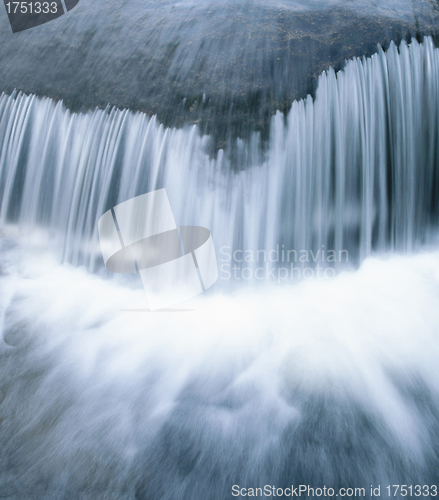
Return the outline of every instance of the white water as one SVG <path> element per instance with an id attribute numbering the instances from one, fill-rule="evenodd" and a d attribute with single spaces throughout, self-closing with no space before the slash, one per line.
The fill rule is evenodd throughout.
<path id="1" fill-rule="evenodd" d="M 424 245 L 437 234 L 437 168 L 438 52 L 427 38 L 424 44 L 381 52 L 368 61 L 352 60 L 343 73 L 322 75 L 316 99 L 295 103 L 287 117 L 274 116 L 269 149 L 264 153 L 256 135 L 251 143 L 237 142 L 238 161 L 221 152 L 212 160 L 204 151 L 208 138 L 198 136 L 197 129 L 167 130 L 144 115 L 117 110 L 74 115 L 49 100 L 29 96 L 1 97 L 0 104 L 1 169 L 0 312 L 0 497 L 15 499 L 220 500 L 231 498 L 231 486 L 256 487 L 268 484 L 284 487 L 299 483 L 319 487 L 366 487 L 391 484 L 438 484 L 439 456 L 439 252 L 397 255 Z M 181 312 L 127 312 L 122 309 L 143 308 L 143 292 L 89 272 L 101 268 L 96 227 L 97 218 L 114 203 L 159 187 L 166 187 L 178 223 L 208 226 L 218 247 L 273 249 L 278 243 L 296 249 L 345 248 L 362 264 L 358 271 L 344 271 L 333 280 L 312 280 L 289 287 L 270 286 L 206 295 L 184 305 Z M 371 257 L 370 252 L 391 251 L 386 257 Z"/>
<path id="2" fill-rule="evenodd" d="M 322 248 L 348 251 L 352 262 L 361 261 L 374 250 L 414 250 L 429 240 L 438 223 L 437 193 L 439 185 L 437 162 L 439 150 L 439 52 L 427 37 L 421 46 L 415 41 L 408 47 L 404 42 L 398 51 L 395 45 L 367 60 L 354 59 L 337 76 L 332 70 L 320 77 L 316 98 L 295 102 L 286 118 L 280 113 L 273 117 L 268 151 L 264 152 L 257 134 L 248 143 L 238 139 L 233 152 L 221 151 L 212 160 L 206 152 L 209 137 L 200 136 L 196 126 L 183 129 L 164 129 L 156 120 L 143 114 L 112 109 L 73 115 L 59 103 L 33 96 L 2 96 L 0 100 L 0 221 L 2 225 L 12 221 L 31 228 L 38 225 L 48 227 L 57 243 L 60 256 L 75 265 L 84 264 L 91 270 L 102 267 L 97 232 L 97 219 L 109 208 L 136 195 L 166 187 L 178 225 L 203 225 L 211 230 L 217 250 L 226 245 L 232 249 L 271 250 L 282 244 L 287 249 L 317 251 Z"/>
<path id="3" fill-rule="evenodd" d="M 437 452 L 439 402 L 439 253 L 366 260 L 358 272 L 341 273 L 334 281 L 311 281 L 292 287 L 275 287 L 198 299 L 186 304 L 184 312 L 138 313 L 119 311 L 142 301 L 143 294 L 66 265 L 60 266 L 43 247 L 30 252 L 14 245 L 14 236 L 2 239 L 1 316 L 2 330 L 0 394 L 1 492 L 9 498 L 98 498 L 164 500 L 207 498 L 228 499 L 234 484 L 245 486 L 308 484 L 318 487 L 367 487 L 371 484 L 437 484 L 438 457 Z"/>

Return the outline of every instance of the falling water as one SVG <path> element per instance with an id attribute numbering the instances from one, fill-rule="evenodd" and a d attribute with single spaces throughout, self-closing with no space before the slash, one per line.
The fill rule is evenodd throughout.
<path id="1" fill-rule="evenodd" d="M 316 97 L 294 102 L 287 116 L 277 113 L 272 119 L 269 146 L 265 151 L 257 133 L 248 142 L 237 139 L 235 147 L 212 158 L 207 152 L 210 137 L 200 135 L 197 126 L 166 129 L 153 117 L 118 109 L 98 110 L 84 114 L 73 114 L 60 103 L 30 95 L 3 95 L 0 100 L 0 181 L 1 225 L 14 222 L 24 226 L 46 226 L 57 239 L 64 260 L 94 268 L 98 263 L 97 219 L 116 203 L 165 186 L 179 224 L 199 224 L 210 228 L 217 247 L 247 250 L 284 248 L 317 252 L 321 248 L 348 251 L 351 259 L 362 260 L 374 250 L 412 250 L 426 241 L 438 222 L 439 84 L 439 52 L 428 37 L 422 43 L 392 45 L 387 52 L 381 50 L 369 59 L 353 59 L 337 75 L 331 70 L 321 75 Z"/>
<path id="2" fill-rule="evenodd" d="M 211 157 L 210 137 L 201 135 L 197 126 L 166 129 L 152 116 L 113 109 L 77 114 L 50 100 L 21 94 L 0 97 L 0 498 L 149 500 L 231 499 L 233 485 L 244 487 L 307 485 L 316 488 L 366 488 L 361 498 L 371 498 L 370 485 L 381 486 L 381 498 L 388 498 L 386 486 L 400 484 L 438 486 L 439 430 L 439 252 L 410 255 L 369 256 L 385 250 L 412 251 L 435 239 L 438 223 L 438 133 L 439 52 L 428 37 L 421 43 L 394 45 L 369 59 L 352 59 L 338 75 L 331 70 L 321 76 L 316 97 L 293 103 L 288 115 L 273 115 L 268 146 L 256 133 Z M 97 236 L 97 219 L 110 207 L 134 196 L 165 186 L 178 224 L 209 227 L 217 248 L 271 250 L 280 245 L 296 250 L 345 249 L 361 269 L 343 272 L 332 280 L 311 280 L 289 287 L 263 286 L 202 295 L 192 310 L 158 313 L 125 311 L 144 298 L 143 292 L 88 272 L 103 268 Z"/>

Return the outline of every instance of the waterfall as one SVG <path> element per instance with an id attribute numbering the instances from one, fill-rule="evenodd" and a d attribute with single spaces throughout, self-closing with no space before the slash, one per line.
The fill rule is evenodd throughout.
<path id="1" fill-rule="evenodd" d="M 111 207 L 134 196 L 165 187 L 178 225 L 201 225 L 210 229 L 216 248 L 269 251 L 278 247 L 316 252 L 323 248 L 349 252 L 349 260 L 359 262 L 373 252 L 388 250 L 410 251 L 429 241 L 438 225 L 439 81 L 439 53 L 430 37 L 420 43 L 414 40 L 397 48 L 393 43 L 385 53 L 381 48 L 371 58 L 353 59 L 337 75 L 332 69 L 320 76 L 316 95 L 294 103 L 286 116 L 279 112 L 272 117 L 269 142 L 266 146 L 256 132 L 247 140 L 238 139 L 230 150 L 220 150 L 214 158 L 209 152 L 211 137 L 201 135 L 196 125 L 166 129 L 153 116 L 111 108 L 80 114 L 70 112 L 62 103 L 32 95 L 2 95 L 0 99 L 0 225 L 15 224 L 24 228 L 39 227 L 47 230 L 62 259 L 93 270 L 102 265 L 97 232 L 97 219 Z"/>
<path id="2" fill-rule="evenodd" d="M 350 60 L 341 72 L 330 70 L 320 76 L 316 95 L 293 103 L 288 113 L 272 116 L 269 138 L 251 133 L 214 154 L 216 138 L 202 134 L 198 125 L 167 129 L 156 117 L 113 108 L 76 114 L 53 100 L 19 93 L 0 96 L 0 499 L 231 500 L 236 492 L 269 488 L 276 493 L 258 498 L 291 498 L 291 488 L 310 486 L 302 499 L 401 498 L 410 487 L 416 496 L 436 498 L 439 481 L 439 246 L 427 249 L 428 244 L 438 242 L 439 54 L 431 38 L 378 50 L 374 57 Z M 239 262 L 247 251 L 348 252 L 349 263 L 360 264 L 355 272 L 341 272 L 331 280 L 303 280 L 295 286 L 213 287 L 184 306 L 154 311 L 146 308 L 145 291 L 119 277 L 107 281 L 96 228 L 100 216 L 120 202 L 165 187 L 176 224 L 209 228 L 219 257 L 237 252 L 236 264 L 257 268 L 258 262 Z M 313 494 L 325 486 L 334 493 Z"/>

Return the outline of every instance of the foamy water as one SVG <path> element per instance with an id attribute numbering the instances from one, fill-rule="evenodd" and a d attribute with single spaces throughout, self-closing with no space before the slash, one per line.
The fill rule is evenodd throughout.
<path id="1" fill-rule="evenodd" d="M 309 280 L 290 286 L 268 285 L 255 290 L 208 294 L 178 306 L 182 311 L 128 312 L 123 309 L 145 309 L 144 291 L 58 263 L 54 256 L 38 246 L 22 245 L 22 237 L 9 235 L 1 238 L 1 319 L 2 337 L 0 371 L 0 443 L 1 447 L 0 492 L 8 498 L 137 498 L 142 499 L 231 498 L 232 484 L 250 487 L 273 483 L 282 487 L 299 482 L 319 486 L 368 488 L 370 484 L 426 484 L 437 480 L 439 364 L 439 250 L 412 256 L 384 256 L 367 259 L 358 271 L 341 272 L 334 280 Z"/>

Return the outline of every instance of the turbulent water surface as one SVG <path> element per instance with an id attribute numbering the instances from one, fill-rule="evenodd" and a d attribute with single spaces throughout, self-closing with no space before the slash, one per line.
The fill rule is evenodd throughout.
<path id="1" fill-rule="evenodd" d="M 110 108 L 76 112 L 55 99 L 12 91 L 11 82 L 22 81 L 21 89 L 73 100 L 84 92 L 95 105 L 118 102 L 109 98 L 120 92 L 121 104 L 130 104 L 133 80 L 123 63 L 119 68 L 127 87 L 98 69 L 115 70 L 105 57 L 97 62 L 89 54 L 108 53 L 100 35 L 105 26 L 123 26 L 141 2 L 120 4 L 115 25 L 101 2 L 81 1 L 70 17 L 46 25 L 47 31 L 26 31 L 5 44 L 21 53 L 17 63 L 7 50 L 1 53 L 0 159 L 0 499 L 222 500 L 232 498 L 232 485 L 248 488 L 298 485 L 363 488 L 368 499 L 371 485 L 381 485 L 381 497 L 387 498 L 387 484 L 436 485 L 439 479 L 439 266 L 438 239 L 439 51 L 430 37 L 376 49 L 372 57 L 351 59 L 338 74 L 332 68 L 319 76 L 315 95 L 291 103 L 295 91 L 286 67 L 272 65 L 272 45 L 263 46 L 264 37 L 243 46 L 225 45 L 224 58 L 235 50 L 249 55 L 249 67 L 199 59 L 205 50 L 183 50 L 182 39 L 202 45 L 209 3 L 162 3 L 141 18 L 159 26 L 151 32 L 152 46 L 174 50 L 152 62 L 171 61 L 170 66 L 155 73 L 127 48 L 133 41 L 128 34 L 112 64 L 129 56 L 140 82 L 166 74 L 156 88 L 178 81 L 191 86 L 191 68 L 224 83 L 225 108 L 210 117 L 230 138 L 220 150 L 217 131 L 207 135 L 205 125 L 172 118 L 170 128 L 158 117 L 135 110 L 154 110 L 133 101 L 133 110 Z M 108 209 L 131 197 L 165 187 L 178 225 L 203 225 L 211 231 L 220 266 L 220 280 L 208 293 L 173 309 L 150 312 L 140 282 L 106 273 L 100 252 L 96 221 Z M 321 262 L 331 273 L 281 282 L 268 276 L 256 284 L 254 280 L 231 274 L 230 264 L 253 273 L 261 263 L 231 257 L 259 251 L 264 255 L 285 250 L 321 256 L 331 250 L 347 256 L 342 262 Z M 271 67 L 272 108 L 258 98 L 252 104 L 265 126 L 265 132 L 244 119 L 245 134 L 236 134 L 225 111 L 260 68 Z M 435 14 L 435 2 L 365 4 L 352 1 L 358 15 L 393 18 L 397 27 Z M 274 2 L 269 6 L 307 22 L 322 14 L 346 12 L 347 3 Z M 231 11 L 252 13 L 267 5 L 254 1 L 212 10 L 212 23 Z M 189 114 L 210 100 L 202 85 L 194 88 L 199 97 L 184 102 Z M 170 36 L 174 9 L 190 11 L 175 39 Z M 44 42 L 54 57 L 41 64 L 34 52 Z M 76 96 L 67 68 L 70 61 L 82 87 Z M 28 86 L 27 58 L 34 58 L 34 87 Z M 71 51 L 87 56 L 79 73 Z M 293 262 L 313 272 L 319 262 Z M 69 48 L 60 67 L 57 61 L 64 49 L 69 32 Z M 269 262 L 277 272 L 286 262 Z M 219 50 L 212 40 L 205 53 Z M 86 17 L 83 5 L 97 12 Z M 159 9 L 168 26 L 160 26 Z M 83 38 L 73 36 L 83 26 Z"/>
<path id="2" fill-rule="evenodd" d="M 33 241 L 32 254 L 17 245 L 17 235 L 9 230 L 2 237 L 1 322 L 3 341 L 0 348 L 1 371 L 0 490 L 4 499 L 119 499 L 166 500 L 207 498 L 230 499 L 233 484 L 252 488 L 269 484 L 284 488 L 294 484 L 308 484 L 315 487 L 365 487 L 369 497 L 369 484 L 437 484 L 439 425 L 438 389 L 439 254 L 435 252 L 416 256 L 366 260 L 359 271 L 339 275 L 334 281 L 308 281 L 293 287 L 267 287 L 261 290 L 206 297 L 186 304 L 184 312 L 132 313 L 120 310 L 144 306 L 143 292 L 113 284 L 48 257 L 44 239 Z"/>

